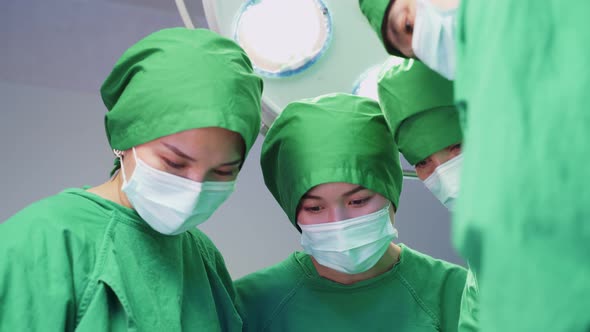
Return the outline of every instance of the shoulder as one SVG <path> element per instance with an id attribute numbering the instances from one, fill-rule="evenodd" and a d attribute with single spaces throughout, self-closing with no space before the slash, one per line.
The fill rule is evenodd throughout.
<path id="1" fill-rule="evenodd" d="M 35 304 L 44 302 L 75 301 L 88 281 L 87 275 L 93 268 L 96 256 L 96 250 L 102 241 L 104 230 L 109 221 L 108 215 L 83 197 L 63 192 L 34 203 L 19 212 L 0 225 L 0 255 L 6 259 L 0 259 L 0 287 L 7 285 L 1 291 L 8 297 Z M 40 295 L 33 292 L 40 284 L 52 289 L 52 292 Z"/>
<path id="2" fill-rule="evenodd" d="M 38 229 L 45 230 L 49 230 L 53 228 L 64 228 L 69 227 L 78 228 L 85 225 L 84 221 L 94 220 L 98 219 L 103 220 L 110 218 L 110 212 L 97 200 L 93 200 L 90 195 L 86 195 L 82 189 L 69 189 L 60 193 L 40 200 L 31 204 L 18 212 L 3 223 L 2 226 L 4 230 L 2 233 L 17 231 L 21 229 L 28 230 Z"/>
<path id="3" fill-rule="evenodd" d="M 281 262 L 253 273 L 241 278 L 236 281 L 236 287 L 242 289 L 245 293 L 250 293 L 254 290 L 259 295 L 263 295 L 260 293 L 273 293 L 273 290 L 276 290 L 291 286 L 304 275 L 297 263 L 296 258 L 297 253 L 293 253 L 288 258 Z"/>
<path id="4" fill-rule="evenodd" d="M 257 325 L 263 324 L 272 318 L 273 313 L 278 311 L 288 300 L 302 284 L 304 277 L 304 273 L 298 264 L 296 257 L 297 253 L 292 253 L 286 260 L 248 275 L 235 281 L 235 285 L 240 305 L 243 309 L 246 316 L 246 320 L 250 330 Z"/>
<path id="5" fill-rule="evenodd" d="M 88 236 L 89 233 L 94 234 L 106 228 L 111 217 L 108 209 L 86 195 L 81 194 L 82 189 L 70 189 L 38 201 L 18 212 L 0 225 L 0 243 L 29 244 L 33 241 L 46 241 L 51 242 L 66 238 L 94 239 L 94 236 Z"/>

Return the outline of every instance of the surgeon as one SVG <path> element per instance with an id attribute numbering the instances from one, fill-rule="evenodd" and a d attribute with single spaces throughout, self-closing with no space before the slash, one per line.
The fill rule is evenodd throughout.
<path id="1" fill-rule="evenodd" d="M 401 57 L 419 59 L 432 69 L 448 79 L 453 80 L 455 76 L 456 58 L 456 25 L 459 0 L 359 0 L 360 8 L 379 38 L 383 43 L 389 54 Z"/>
<path id="2" fill-rule="evenodd" d="M 367 98 L 344 94 L 332 94 L 289 104 L 272 125 L 263 144 L 261 162 L 265 183 L 293 225 L 301 234 L 301 242 L 304 252 L 295 252 L 284 261 L 238 280 L 236 286 L 245 315 L 245 331 L 456 331 L 466 271 L 462 267 L 433 258 L 393 241 L 397 234 L 394 223 L 402 182 L 402 174 L 397 147 L 377 102 Z"/>
<path id="3" fill-rule="evenodd" d="M 461 146 L 463 138 L 458 112 L 453 103 L 453 84 L 420 62 L 412 59 L 406 59 L 401 63 L 384 68 L 378 83 L 378 92 L 380 103 L 397 145 L 404 158 L 414 167 L 419 178 L 441 203 L 452 211 L 459 193 L 462 162 Z M 473 270 L 469 269 L 462 302 L 462 308 L 459 324 L 459 331 L 477 331 L 478 285 Z"/>
<path id="4" fill-rule="evenodd" d="M 104 122 L 109 143 L 118 156 L 114 176 L 108 181 L 95 187 L 72 188 L 30 205 L 0 225 L 0 331 L 182 331 L 242 331 L 242 321 L 235 307 L 235 291 L 221 255 L 212 242 L 195 227 L 208 219 L 233 191 L 235 179 L 259 130 L 262 81 L 253 74 L 251 64 L 242 49 L 233 42 L 210 31 L 176 28 L 159 31 L 141 40 L 123 54 L 100 90 L 107 112 Z"/>

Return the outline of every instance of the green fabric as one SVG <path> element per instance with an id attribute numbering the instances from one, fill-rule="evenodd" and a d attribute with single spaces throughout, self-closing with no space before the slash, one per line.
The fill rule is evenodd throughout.
<path id="1" fill-rule="evenodd" d="M 479 289 L 476 277 L 473 271 L 469 268 L 467 275 L 464 289 L 462 295 L 461 304 L 461 308 L 458 326 L 458 332 L 476 332 L 480 330 L 478 318 L 479 314 Z"/>
<path id="2" fill-rule="evenodd" d="M 362 12 L 381 41 L 389 54 L 400 57 L 406 57 L 395 46 L 390 44 L 385 37 L 384 31 L 387 27 L 388 12 L 396 0 L 359 0 L 359 5 Z"/>
<path id="3" fill-rule="evenodd" d="M 401 63 L 384 69 L 378 81 L 378 91 L 380 103 L 391 130 L 394 134 L 401 153 L 410 164 L 414 165 L 436 152 L 448 146 L 462 141 L 462 132 L 457 111 L 453 103 L 453 83 L 430 69 L 419 61 L 407 59 Z"/>
<path id="4" fill-rule="evenodd" d="M 320 184 L 334 182 L 345 182 L 360 185 L 381 194 L 388 199 L 397 207 L 402 184 L 402 174 L 399 157 L 399 153 L 377 102 L 367 98 L 338 93 L 290 103 L 277 118 L 267 133 L 262 147 L 261 163 L 265 184 L 283 209 L 294 226 L 298 228 L 296 221 L 296 210 L 302 196 L 312 188 Z"/>
<path id="5" fill-rule="evenodd" d="M 441 107 L 436 109 L 428 110 L 410 117 L 403 121 L 399 127 L 395 135 L 400 151 L 404 157 L 411 165 L 415 165 L 428 157 L 434 153 L 454 144 L 462 142 L 463 138 L 457 111 L 455 107 Z"/>
<path id="6" fill-rule="evenodd" d="M 112 149 L 125 150 L 155 139 L 190 129 L 208 127 L 219 127 L 239 133 L 244 140 L 247 153 L 258 135 L 261 119 L 260 111 L 261 107 L 262 80 L 253 73 L 251 62 L 241 48 L 234 42 L 206 29 L 171 28 L 159 31 L 146 37 L 127 50 L 119 60 L 101 88 L 102 100 L 109 111 L 105 117 L 105 128 Z"/>
<path id="7" fill-rule="evenodd" d="M 469 261 L 477 274 L 480 288 L 480 319 L 482 331 L 588 331 L 590 327 L 590 261 L 588 257 L 590 240 L 590 191 L 588 187 L 588 164 L 590 153 L 590 59 L 590 37 L 588 21 L 590 2 L 579 0 L 565 2 L 554 0 L 486 1 L 462 0 L 458 20 L 457 49 L 456 98 L 466 122 L 464 158 L 460 198 L 457 203 L 453 220 L 453 243 Z"/>
<path id="8" fill-rule="evenodd" d="M 236 288 L 241 309 L 245 314 L 244 319 L 245 331 L 279 331 L 283 332 L 296 331 L 407 331 L 415 332 L 436 331 L 452 332 L 457 330 L 461 298 L 467 272 L 461 267 L 427 256 L 402 245 L 401 261 L 389 271 L 377 277 L 350 285 L 343 285 L 321 277 L 317 273 L 309 256 L 302 252 L 295 253 L 283 262 L 252 274 L 236 281 Z"/>
<path id="9" fill-rule="evenodd" d="M 0 226 L 0 331 L 179 331 L 183 330 L 202 331 L 241 331 L 242 323 L 234 304 L 235 292 L 221 255 L 209 239 L 197 229 L 175 236 L 165 236 L 154 231 L 133 211 L 80 189 L 71 189 L 28 206 Z"/>

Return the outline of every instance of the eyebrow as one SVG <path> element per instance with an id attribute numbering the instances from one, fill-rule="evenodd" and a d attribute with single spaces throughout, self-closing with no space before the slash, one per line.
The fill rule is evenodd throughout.
<path id="1" fill-rule="evenodd" d="M 189 156 L 180 150 L 176 147 L 165 142 L 162 142 L 162 144 L 177 155 L 181 157 L 192 161 L 196 161 L 195 159 Z"/>
<path id="2" fill-rule="evenodd" d="M 367 189 L 362 186 L 357 186 L 357 187 L 343 194 L 343 196 L 350 196 L 358 192 Z"/>
<path id="3" fill-rule="evenodd" d="M 368 189 L 362 186 L 357 186 L 357 187 L 343 194 L 342 196 L 346 196 L 347 197 L 352 195 L 360 191 L 364 190 L 368 190 Z M 316 199 L 320 200 L 322 199 L 321 197 L 309 194 L 304 194 L 302 198 L 303 199 Z"/>
<path id="4" fill-rule="evenodd" d="M 241 159 L 237 159 L 237 160 L 222 164 L 219 166 L 233 166 L 238 165 L 242 163 L 242 159 L 240 158 Z"/>
<path id="5" fill-rule="evenodd" d="M 196 161 L 195 159 L 189 156 L 176 147 L 168 143 L 164 142 L 162 142 L 162 144 L 177 155 L 181 157 L 192 161 Z M 239 159 L 229 162 L 221 164 L 219 167 L 229 166 L 233 166 L 238 165 L 242 163 L 242 158 L 239 158 Z"/>

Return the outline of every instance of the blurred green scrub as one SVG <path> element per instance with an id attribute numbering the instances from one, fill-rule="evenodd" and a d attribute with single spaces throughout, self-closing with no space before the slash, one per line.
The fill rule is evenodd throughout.
<path id="1" fill-rule="evenodd" d="M 590 145 L 590 100 L 587 95 L 590 90 L 590 38 L 588 18 L 590 1 L 498 1 L 488 2 L 463 0 L 458 21 L 457 75 L 455 86 L 456 99 L 466 123 L 462 193 L 455 212 L 453 233 L 455 246 L 468 258 L 478 276 L 481 291 L 480 318 L 482 331 L 590 331 L 590 222 L 590 193 L 588 189 L 587 168 Z"/>
<path id="2" fill-rule="evenodd" d="M 195 225 L 205 220 L 230 193 L 239 165 L 220 165 L 229 157 L 243 161 L 259 130 L 262 81 L 252 73 L 251 64 L 243 51 L 233 42 L 209 31 L 176 28 L 159 31 L 143 39 L 126 51 L 117 63 L 101 89 L 103 100 L 109 112 L 105 115 L 105 126 L 111 148 L 119 150 L 115 176 L 106 183 L 93 188 L 69 189 L 30 205 L 0 225 L 0 331 L 182 331 L 242 331 L 242 321 L 235 307 L 235 291 L 221 255 L 213 244 Z M 187 160 L 201 155 L 200 166 Z M 217 150 L 203 158 L 205 148 Z M 187 201 L 187 197 L 198 198 L 199 203 Z M 222 188 L 221 197 L 213 187 Z"/>

